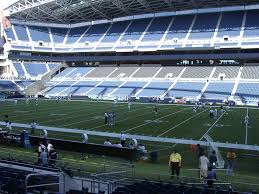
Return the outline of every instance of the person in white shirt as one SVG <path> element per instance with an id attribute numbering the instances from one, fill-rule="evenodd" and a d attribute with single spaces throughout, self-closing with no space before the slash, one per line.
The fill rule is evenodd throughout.
<path id="1" fill-rule="evenodd" d="M 214 111 L 211 109 L 210 108 L 209 114 L 210 118 L 213 118 Z"/>
<path id="2" fill-rule="evenodd" d="M 82 143 L 88 143 L 88 136 L 86 132 L 82 134 Z"/>
<path id="3" fill-rule="evenodd" d="M 218 114 L 218 112 L 216 108 L 214 110 L 214 118 L 217 118 Z"/>
<path id="4" fill-rule="evenodd" d="M 208 167 L 208 166 L 210 163 L 208 159 L 205 155 L 203 152 L 199 159 L 200 176 L 201 179 L 205 179 L 207 177 Z"/>
<path id="5" fill-rule="evenodd" d="M 10 121 L 7 123 L 7 127 L 8 133 L 11 133 L 12 129 L 12 123 Z"/>
<path id="6" fill-rule="evenodd" d="M 47 141 L 47 150 L 48 152 L 52 149 L 50 148 L 53 148 L 53 145 L 49 142 L 51 141 Z"/>
<path id="7" fill-rule="evenodd" d="M 132 110 L 131 109 L 131 102 L 129 100 L 128 105 L 128 111 Z"/>
<path id="8" fill-rule="evenodd" d="M 108 138 L 104 143 L 105 146 L 112 146 L 112 144 Z"/>
<path id="9" fill-rule="evenodd" d="M 193 107 L 192 110 L 193 113 L 196 113 L 196 107 Z"/>
<path id="10" fill-rule="evenodd" d="M 46 146 L 41 142 L 39 142 L 38 151 L 38 164 L 41 164 L 41 161 L 40 156 L 43 151 L 46 150 Z"/>
<path id="11" fill-rule="evenodd" d="M 37 129 L 37 124 L 34 119 L 31 124 L 31 134 L 33 135 L 35 133 L 35 129 Z"/>
<path id="12" fill-rule="evenodd" d="M 113 146 L 118 148 L 122 148 L 122 145 L 118 142 L 116 142 Z"/>
<path id="13" fill-rule="evenodd" d="M 125 147 L 126 140 L 126 136 L 122 131 L 120 135 L 120 140 L 122 147 Z"/>

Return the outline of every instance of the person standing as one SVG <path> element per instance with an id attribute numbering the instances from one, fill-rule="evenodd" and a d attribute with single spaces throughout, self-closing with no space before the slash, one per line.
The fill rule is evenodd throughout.
<path id="1" fill-rule="evenodd" d="M 120 135 L 120 140 L 122 147 L 125 147 L 126 140 L 126 136 L 122 131 Z"/>
<path id="2" fill-rule="evenodd" d="M 105 125 L 109 124 L 108 123 L 108 115 L 106 111 L 104 115 L 105 121 Z"/>
<path id="3" fill-rule="evenodd" d="M 42 166 L 47 167 L 48 167 L 48 156 L 47 149 L 45 148 L 41 150 L 43 151 L 40 153 L 40 161 Z"/>
<path id="4" fill-rule="evenodd" d="M 202 181 L 207 178 L 208 173 L 208 169 L 209 161 L 207 157 L 206 158 L 205 153 L 201 153 L 203 154 L 200 156 L 199 162 L 200 174 L 200 178 Z"/>
<path id="5" fill-rule="evenodd" d="M 175 150 L 174 149 L 170 157 L 169 162 L 169 166 L 171 170 L 171 178 L 175 178 L 174 177 L 176 173 L 177 179 L 179 179 L 180 171 L 182 160 L 182 158 L 180 154 Z"/>
<path id="6" fill-rule="evenodd" d="M 216 152 L 213 150 L 210 156 L 209 155 L 210 166 L 212 169 L 212 170 L 216 169 L 217 159 Z"/>
<path id="7" fill-rule="evenodd" d="M 49 165 L 51 166 L 55 166 L 57 158 L 57 153 L 53 146 L 51 145 L 49 150 L 48 153 Z"/>
<path id="8" fill-rule="evenodd" d="M 227 166 L 226 175 L 228 176 L 232 176 L 233 172 L 233 166 L 234 162 L 237 157 L 236 153 L 232 150 L 230 150 L 227 154 Z"/>
<path id="9" fill-rule="evenodd" d="M 31 134 L 34 135 L 35 133 L 36 128 L 37 130 L 37 124 L 34 119 L 31 124 Z"/>
<path id="10" fill-rule="evenodd" d="M 38 153 L 38 164 L 41 164 L 41 153 L 44 151 L 42 150 L 46 150 L 46 149 L 45 145 L 41 142 L 39 142 L 38 151 L 37 149 Z"/>

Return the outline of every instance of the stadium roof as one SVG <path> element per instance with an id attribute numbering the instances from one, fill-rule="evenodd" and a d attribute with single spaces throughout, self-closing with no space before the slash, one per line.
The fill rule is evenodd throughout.
<path id="1" fill-rule="evenodd" d="M 50 23 L 70 24 L 98 20 L 106 19 L 110 20 L 119 17 L 136 15 L 140 14 L 155 13 L 167 11 L 179 11 L 192 9 L 215 8 L 229 6 L 241 6 L 259 4 L 259 0 L 19 0 L 19 1 L 5 9 L 11 19 L 26 21 L 30 21 Z"/>

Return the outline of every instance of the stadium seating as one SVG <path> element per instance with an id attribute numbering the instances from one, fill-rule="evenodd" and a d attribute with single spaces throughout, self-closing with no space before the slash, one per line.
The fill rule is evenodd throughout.
<path id="1" fill-rule="evenodd" d="M 15 68 L 18 75 L 18 78 L 30 78 L 41 77 L 45 74 L 59 65 L 59 63 L 49 63 L 31 62 L 23 62 L 25 63 L 19 62 L 13 62 L 14 68 Z"/>
<path id="2" fill-rule="evenodd" d="M 246 79 L 259 79 L 259 66 L 253 65 L 255 66 L 244 66 L 242 71 L 241 78 Z"/>
<path id="3" fill-rule="evenodd" d="M 213 67 L 203 66 L 188 66 L 181 77 L 182 78 L 208 78 L 210 75 L 212 71 Z"/>
<path id="4" fill-rule="evenodd" d="M 258 102 L 259 100 L 259 84 L 257 83 L 239 83 L 235 96 L 236 99 L 240 100 L 245 103 L 246 102 L 250 101 L 254 101 Z"/>
<path id="5" fill-rule="evenodd" d="M 227 97 L 230 97 L 232 91 L 234 86 L 234 83 L 223 82 L 225 83 L 217 82 L 215 83 L 211 82 L 206 89 L 201 98 L 207 99 L 224 100 L 229 98 Z"/>
<path id="6" fill-rule="evenodd" d="M 16 91 L 17 89 L 17 87 L 15 83 L 11 81 L 0 80 L 0 89 L 4 91 L 7 91 L 11 90 L 12 91 Z"/>
<path id="7" fill-rule="evenodd" d="M 201 92 L 205 84 L 205 82 L 177 82 L 176 84 L 167 94 L 168 98 L 170 96 L 172 96 L 176 98 L 181 98 L 185 97 L 187 98 L 196 99 L 196 98 Z"/>
<path id="8" fill-rule="evenodd" d="M 68 67 L 50 81 L 46 83 L 46 87 L 50 87 L 45 91 L 45 96 L 49 97 L 62 96 L 81 96 L 100 97 L 104 99 L 112 99 L 116 98 L 123 99 L 131 97 L 135 97 L 139 98 L 146 97 L 150 98 L 157 97 L 169 97 L 193 99 L 202 98 L 200 99 L 214 100 L 218 100 L 222 101 L 230 98 L 232 91 L 235 92 L 234 87 L 237 77 L 240 71 L 240 66 L 218 66 L 214 68 L 213 66 L 190 66 L 186 67 L 180 66 L 145 66 L 139 67 L 135 66 L 131 67 L 127 66 L 119 67 L 113 67 Z M 258 66 L 245 65 L 240 79 L 255 80 L 259 79 L 258 70 Z M 257 101 L 257 93 L 253 94 L 244 90 L 241 83 L 240 88 L 238 84 L 236 96 L 242 96 L 242 101 L 251 100 Z M 257 83 L 251 83 L 253 87 L 257 87 Z M 18 70 L 19 65 L 15 64 Z M 212 76 L 212 70 L 215 70 Z"/>
<path id="9" fill-rule="evenodd" d="M 241 40 L 243 46 L 255 45 L 257 42 L 256 38 L 259 33 L 258 27 L 259 23 L 253 19 L 258 17 L 258 11 L 254 10 L 248 10 L 246 16 L 243 37 L 240 37 L 241 27 L 244 19 L 245 11 L 232 11 L 220 13 L 205 13 L 158 17 L 122 21 L 70 28 L 45 27 L 33 26 L 28 26 L 13 24 L 13 29 L 12 27 L 5 29 L 5 34 L 8 40 L 25 42 L 24 46 L 15 44 L 11 47 L 14 49 L 31 50 L 32 49 L 44 51 L 52 51 L 52 47 L 56 51 L 68 52 L 72 50 L 77 51 L 88 51 L 92 50 L 101 51 L 118 51 L 128 49 L 134 50 L 135 49 L 143 50 L 148 49 L 159 49 L 157 48 L 167 49 L 185 47 L 200 47 L 200 45 L 207 47 L 214 46 L 237 46 Z M 214 31 L 219 23 L 218 31 Z M 210 18 L 209 22 L 206 18 Z M 42 42 L 40 46 L 38 42 Z"/>
<path id="10" fill-rule="evenodd" d="M 256 192 L 245 193 L 234 191 L 228 190 L 224 190 L 219 187 L 213 188 L 209 188 L 205 185 L 206 186 L 201 186 L 187 185 L 183 183 L 179 184 L 163 182 L 155 182 L 144 181 L 140 182 L 136 182 L 133 184 L 127 185 L 123 187 L 119 187 L 111 194 L 164 194 L 173 194 L 171 193 L 180 194 L 256 194 Z"/>
<path id="11" fill-rule="evenodd" d="M 233 79 L 237 77 L 240 67 L 236 66 L 220 66 L 216 67 L 216 69 L 213 75 L 213 78 L 220 78 L 219 76 L 221 75 L 219 74 L 224 75 L 224 79 Z"/>

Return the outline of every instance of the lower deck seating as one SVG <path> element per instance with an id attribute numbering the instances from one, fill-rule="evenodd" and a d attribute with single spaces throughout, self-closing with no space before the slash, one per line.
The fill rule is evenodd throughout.
<path id="1" fill-rule="evenodd" d="M 175 86 L 168 92 L 167 96 L 178 98 L 184 98 L 182 97 L 191 98 L 196 98 L 201 92 L 205 84 L 205 82 L 177 82 Z"/>
<path id="2" fill-rule="evenodd" d="M 241 100 L 242 102 L 253 101 L 259 101 L 259 83 L 239 83 L 235 96 L 235 99 Z"/>
<path id="3" fill-rule="evenodd" d="M 158 183 L 154 182 L 142 181 L 144 182 L 137 182 L 132 185 L 128 185 L 124 187 L 119 187 L 111 194 L 256 194 L 256 192 L 251 192 L 247 193 L 239 192 L 228 190 L 221 189 L 220 187 L 214 188 L 209 188 L 206 186 L 203 187 L 189 186 L 182 183 L 182 184 L 165 183 L 161 182 Z"/>
<path id="4" fill-rule="evenodd" d="M 222 100 L 226 99 L 230 96 L 233 89 L 235 83 L 221 83 L 217 82 L 215 83 L 209 83 L 209 84 L 202 96 L 202 98 L 209 99 L 213 99 Z"/>

